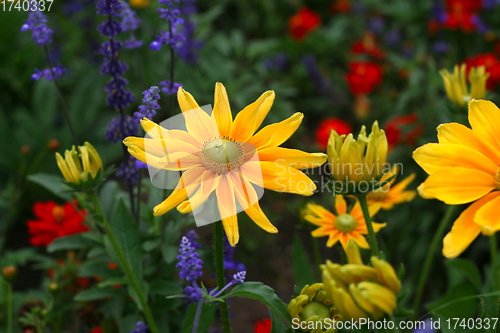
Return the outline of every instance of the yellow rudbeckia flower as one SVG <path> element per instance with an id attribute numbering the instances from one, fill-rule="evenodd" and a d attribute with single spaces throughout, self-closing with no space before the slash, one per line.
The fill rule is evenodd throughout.
<path id="1" fill-rule="evenodd" d="M 175 189 L 167 199 L 153 209 L 156 216 L 164 214 L 175 207 L 182 213 L 188 213 L 200 207 L 212 193 L 216 194 L 218 208 L 225 231 L 232 246 L 239 242 L 236 200 L 252 220 L 267 232 L 274 233 L 278 232 L 260 208 L 254 185 L 281 192 L 293 193 L 310 196 L 316 188 L 314 182 L 299 169 L 318 167 L 326 161 L 326 155 L 321 153 L 313 154 L 298 150 L 278 147 L 284 142 L 297 130 L 303 118 L 303 114 L 297 113 L 284 121 L 266 126 L 256 133 L 270 109 L 275 97 L 274 91 L 266 91 L 257 100 L 240 111 L 233 120 L 226 90 L 222 83 L 216 83 L 214 107 L 211 116 L 201 109 L 193 96 L 181 87 L 178 91 L 178 102 L 183 113 L 187 131 L 165 129 L 145 118 L 140 123 L 150 138 L 127 137 L 124 142 L 132 156 L 157 169 L 172 170 L 182 170 L 183 174 Z M 258 155 L 257 160 L 251 158 Z"/>
<path id="2" fill-rule="evenodd" d="M 459 65 L 455 65 L 453 74 L 445 69 L 440 70 L 439 72 L 443 79 L 445 87 L 445 90 L 449 99 L 454 103 L 461 106 L 472 99 L 483 99 L 486 94 L 486 82 L 490 74 L 485 72 L 485 66 L 476 67 L 472 67 L 469 72 L 468 80 L 471 86 L 470 93 L 466 82 L 466 64 Z"/>
<path id="3" fill-rule="evenodd" d="M 359 254 L 359 249 L 353 241 L 349 241 L 346 250 L 349 263 L 344 265 L 337 264 L 327 261 L 325 265 L 321 265 L 323 283 L 326 293 L 334 306 L 345 320 L 365 318 L 381 319 L 385 315 L 391 315 L 397 307 L 397 295 L 401 288 L 401 284 L 392 266 L 388 263 L 374 256 L 371 259 L 372 266 L 364 265 Z"/>
<path id="4" fill-rule="evenodd" d="M 459 217 L 454 223 L 452 229 L 443 240 L 443 253 L 445 257 L 452 258 L 459 256 L 481 232 L 485 235 L 491 235 L 500 230 L 500 172 L 500 109 L 490 101 L 480 100 L 470 100 L 469 105 L 469 121 L 472 128 L 456 123 L 449 123 L 438 126 L 438 143 L 430 143 L 423 146 L 414 151 L 413 158 L 430 176 L 420 185 L 418 189 L 420 195 L 425 198 L 435 198 L 451 205 L 458 205 L 473 202 Z"/>
<path id="5" fill-rule="evenodd" d="M 372 191 L 366 196 L 369 204 L 380 202 L 382 209 L 387 210 L 392 209 L 394 205 L 413 200 L 416 195 L 416 191 L 405 191 L 406 187 L 413 181 L 416 175 L 413 173 L 394 186 L 396 175 L 398 172 L 399 168 L 396 164 L 387 175 L 386 173 L 381 179 L 381 183 L 393 177 L 388 183 L 381 187 Z"/>
<path id="6" fill-rule="evenodd" d="M 349 240 L 353 239 L 361 248 L 369 249 L 370 247 L 364 236 L 368 234 L 367 228 L 359 202 L 358 200 L 349 213 L 347 210 L 347 205 L 345 200 L 342 195 L 337 194 L 335 200 L 335 207 L 337 216 L 323 207 L 312 203 L 307 204 L 306 209 L 303 211 L 304 219 L 319 227 L 310 233 L 314 237 L 323 237 L 328 236 L 327 246 L 331 247 L 339 241 L 345 250 Z M 376 203 L 368 206 L 370 216 L 374 216 L 381 208 L 381 203 Z M 377 232 L 387 224 L 385 223 L 372 223 L 375 232 Z"/>

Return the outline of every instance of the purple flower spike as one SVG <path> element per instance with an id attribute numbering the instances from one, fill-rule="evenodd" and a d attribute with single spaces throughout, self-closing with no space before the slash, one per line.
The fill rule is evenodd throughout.
<path id="1" fill-rule="evenodd" d="M 50 81 L 61 76 L 66 70 L 61 64 L 56 65 L 58 66 L 52 68 L 53 74 L 54 72 L 54 77 L 52 77 L 52 72 L 48 68 L 43 70 L 35 69 L 35 72 L 31 77 L 32 80 L 40 80 L 38 79 L 43 78 L 49 81 Z"/>
<path id="2" fill-rule="evenodd" d="M 29 17 L 25 24 L 21 27 L 21 31 L 24 32 L 28 30 L 32 30 L 32 38 L 37 46 L 41 46 L 52 43 L 51 36 L 53 31 L 47 27 L 47 20 L 45 15 L 38 9 L 38 5 L 36 4 L 30 8 L 31 12 L 30 11 Z"/>
<path id="3" fill-rule="evenodd" d="M 246 275 L 246 271 L 242 271 L 233 275 L 234 282 L 237 284 L 240 284 L 244 282 Z"/>
<path id="4" fill-rule="evenodd" d="M 115 117 L 108 125 L 106 130 L 105 137 L 107 141 L 115 143 L 120 140 L 126 137 L 131 136 L 137 136 L 137 128 L 138 130 L 137 124 L 134 119 L 130 116 L 125 116 L 123 126 L 123 132 L 122 134 L 121 121 L 121 117 Z"/>
<path id="5" fill-rule="evenodd" d="M 147 105 L 139 105 L 139 111 L 134 113 L 134 116 L 137 122 L 138 122 L 145 117 L 151 120 L 157 112 L 156 110 L 161 109 L 160 105 L 157 103 L 160 98 L 159 94 L 160 90 L 157 86 L 153 86 L 147 90 L 143 92 L 144 97 L 142 101 Z"/>
<path id="6" fill-rule="evenodd" d="M 144 322 L 140 321 L 135 324 L 136 328 L 131 332 L 134 333 L 146 333 L 149 328 Z"/>
<path id="7" fill-rule="evenodd" d="M 196 281 L 198 277 L 202 275 L 202 267 L 203 261 L 199 258 L 199 254 L 195 250 L 191 243 L 187 237 L 183 236 L 180 246 L 179 253 L 180 253 L 177 257 L 179 263 L 175 266 L 181 270 L 179 274 L 180 278 L 188 281 L 189 282 Z"/>
<path id="8" fill-rule="evenodd" d="M 169 95 L 176 94 L 178 90 L 181 86 L 181 84 L 176 82 L 173 83 L 172 88 L 171 87 L 171 82 L 168 80 L 160 82 L 160 84 L 162 87 L 161 89 L 164 93 Z"/>

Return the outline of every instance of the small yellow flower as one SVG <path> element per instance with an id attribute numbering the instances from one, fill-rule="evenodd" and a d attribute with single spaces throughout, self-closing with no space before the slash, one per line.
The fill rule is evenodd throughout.
<path id="1" fill-rule="evenodd" d="M 77 151 L 74 145 L 71 150 L 66 150 L 64 159 L 59 153 L 56 153 L 56 158 L 58 166 L 67 182 L 78 185 L 88 181 L 94 180 L 100 171 L 102 172 L 103 165 L 100 156 L 91 144 L 86 141 L 83 146 L 79 146 Z"/>
<path id="2" fill-rule="evenodd" d="M 328 298 L 322 283 L 317 283 L 310 286 L 306 285 L 298 296 L 291 300 L 288 306 L 288 311 L 292 318 L 292 319 L 297 319 L 301 322 L 315 323 L 321 321 L 326 324 L 321 327 L 328 327 L 327 324 L 331 325 L 334 319 L 336 321 L 343 320 L 337 312 L 335 308 L 331 305 L 331 301 Z M 306 332 L 315 333 L 333 333 L 338 330 L 330 329 L 324 330 L 320 328 L 314 329 L 307 329 Z M 331 322 L 329 323 L 324 321 L 327 319 Z M 316 327 L 321 325 L 314 325 L 310 325 Z"/>
<path id="3" fill-rule="evenodd" d="M 468 78 L 471 88 L 469 93 L 466 81 L 466 64 L 459 65 L 455 65 L 453 74 L 444 69 L 440 70 L 439 72 L 443 79 L 448 98 L 454 103 L 460 106 L 464 105 L 472 99 L 484 99 L 486 92 L 486 82 L 490 74 L 485 72 L 485 66 L 473 67 L 470 69 Z"/>
<path id="4" fill-rule="evenodd" d="M 319 205 L 308 203 L 304 212 L 304 219 L 313 224 L 319 227 L 319 228 L 311 232 L 313 237 L 323 237 L 328 236 L 327 246 L 331 247 L 339 241 L 345 249 L 350 239 L 352 239 L 361 247 L 367 249 L 370 247 L 364 236 L 368 234 L 368 232 L 361 208 L 358 200 L 349 213 L 347 210 L 347 205 L 345 200 L 342 195 L 337 194 L 335 200 L 336 215 Z M 370 216 L 373 216 L 380 210 L 381 204 L 379 203 L 369 205 Z M 387 224 L 384 223 L 372 223 L 375 232 L 377 232 Z"/>
<path id="5" fill-rule="evenodd" d="M 373 267 L 369 266 L 363 264 L 359 253 L 359 249 L 354 241 L 349 241 L 346 251 L 349 263 L 344 265 L 337 264 L 327 261 L 325 265 L 321 265 L 324 288 L 329 298 L 334 306 L 342 316 L 346 320 L 352 319 L 357 320 L 361 318 L 371 318 L 376 320 L 380 319 L 386 315 L 391 315 L 394 311 L 397 305 L 397 300 L 396 296 L 399 292 L 401 288 L 400 282 L 392 266 L 386 262 L 374 256 L 371 259 Z"/>
<path id="6" fill-rule="evenodd" d="M 317 186 L 301 169 L 318 167 L 326 161 L 327 155 L 320 153 L 309 153 L 298 150 L 278 147 L 284 142 L 297 130 L 303 118 L 303 114 L 297 113 L 282 122 L 269 125 L 257 131 L 271 108 L 275 98 L 274 90 L 265 92 L 253 103 L 246 107 L 233 118 L 226 90 L 222 83 L 216 83 L 213 112 L 209 115 L 201 109 L 192 95 L 180 87 L 177 94 L 178 100 L 188 130 L 168 130 L 145 118 L 140 123 L 150 138 L 127 137 L 124 141 L 131 155 L 154 168 L 175 171 L 183 171 L 182 177 L 171 195 L 154 208 L 154 216 L 163 215 L 175 207 L 182 213 L 189 213 L 201 207 L 213 192 L 216 196 L 217 206 L 229 242 L 233 246 L 239 242 L 239 232 L 237 218 L 237 203 L 258 226 L 270 233 L 277 233 L 277 229 L 268 219 L 260 207 L 255 186 L 281 192 L 294 193 L 308 196 L 312 195 Z"/>
<path id="7" fill-rule="evenodd" d="M 498 208 L 500 204 L 500 109 L 490 101 L 480 100 L 470 100 L 469 105 L 469 121 L 472 128 L 456 123 L 443 124 L 437 127 L 439 143 L 429 143 L 415 150 L 412 158 L 430 175 L 417 189 L 420 195 L 425 198 L 434 198 L 440 200 L 449 205 L 459 205 L 473 202 L 459 217 L 455 222 L 451 230 L 443 240 L 443 255 L 448 258 L 458 257 L 477 237 L 481 232 L 485 235 L 491 235 L 500 230 L 500 216 Z"/>
<path id="8" fill-rule="evenodd" d="M 362 128 L 356 140 L 352 134 L 346 135 L 339 135 L 333 130 L 330 136 L 327 149 L 329 166 L 333 176 L 336 180 L 344 184 L 357 186 L 361 182 L 365 182 L 367 187 L 367 193 L 370 187 L 379 180 L 383 173 L 387 172 L 386 161 L 388 145 L 385 132 L 379 128 L 378 123 L 375 121 L 372 127 L 372 132 L 367 138 L 365 125 Z"/>
<path id="9" fill-rule="evenodd" d="M 396 175 L 399 169 L 397 165 L 395 165 L 388 174 L 386 174 L 381 178 L 381 182 L 385 181 L 390 178 L 393 177 L 387 184 L 379 188 L 374 190 L 367 195 L 368 204 L 372 204 L 377 202 L 381 202 L 381 208 L 385 210 L 389 210 L 393 208 L 394 205 L 413 200 L 416 195 L 416 191 L 405 191 L 406 187 L 413 181 L 415 177 L 415 173 L 413 173 L 397 184 L 393 185 L 396 179 Z"/>

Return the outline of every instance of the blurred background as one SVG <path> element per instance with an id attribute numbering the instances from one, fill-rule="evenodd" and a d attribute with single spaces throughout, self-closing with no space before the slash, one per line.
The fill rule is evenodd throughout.
<path id="1" fill-rule="evenodd" d="M 215 82 L 222 82 L 226 87 L 233 114 L 254 101 L 266 90 L 274 90 L 277 99 L 263 124 L 278 122 L 299 111 L 305 116 L 298 131 L 283 145 L 311 152 L 324 152 L 331 128 L 341 133 L 357 133 L 363 124 L 369 128 L 376 119 L 386 132 L 390 146 L 390 162 L 403 164 L 400 180 L 414 172 L 418 177 L 408 188 L 414 190 L 425 178 L 425 174 L 412 159 L 412 150 L 425 143 L 436 142 L 436 125 L 456 119 L 466 120 L 466 109 L 455 107 L 447 100 L 439 70 L 445 68 L 451 71 L 455 64 L 484 65 L 489 74 L 487 98 L 495 102 L 500 81 L 500 0 L 383 0 L 239 1 L 221 0 L 181 1 L 183 23 L 177 31 L 185 36 L 184 45 L 175 50 L 175 80 L 194 96 L 201 105 L 212 104 Z M 62 204 L 64 200 L 52 194 L 41 181 L 30 181 L 30 174 L 60 174 L 53 155 L 71 147 L 72 141 L 53 82 L 32 77 L 36 69 L 47 68 L 44 49 L 34 44 L 29 32 L 20 32 L 28 17 L 28 12 L 0 10 L 0 234 L 0 262 L 13 262 L 19 267 L 14 290 L 20 294 L 19 305 L 30 297 L 37 299 L 40 286 L 47 278 L 43 257 L 48 256 L 45 247 L 32 247 L 26 221 L 35 219 L 32 209 L 35 202 L 53 200 Z M 52 64 L 60 63 L 67 69 L 58 80 L 79 140 L 93 143 L 106 165 L 119 165 L 122 158 L 122 144 L 107 141 L 105 136 L 109 123 L 118 113 L 106 104 L 104 87 L 108 77 L 99 74 L 103 58 L 98 51 L 104 39 L 96 28 L 104 17 L 96 15 L 95 1 L 77 0 L 55 1 L 46 13 L 49 27 L 54 31 L 48 50 Z M 285 303 L 295 294 L 295 286 L 320 280 L 316 262 L 342 261 L 341 247 L 326 248 L 326 239 L 313 239 L 310 235 L 313 226 L 301 220 L 300 211 L 310 201 L 333 208 L 333 198 L 330 192 L 317 193 L 310 198 L 266 191 L 261 203 L 263 210 L 280 231 L 277 235 L 266 234 L 243 214 L 239 215 L 241 240 L 235 251 L 235 258 L 247 267 L 247 281 L 261 281 L 273 288 Z M 404 266 L 404 285 L 411 289 L 415 285 L 431 240 L 446 208 L 441 202 L 417 198 L 378 215 L 375 221 L 388 223 L 377 236 L 393 267 Z M 133 0 L 130 4 L 139 22 L 136 30 L 123 32 L 116 38 L 124 41 L 133 36 L 144 43 L 139 48 L 119 50 L 119 58 L 130 66 L 124 75 L 136 100 L 123 110 L 130 115 L 137 111 L 145 90 L 170 78 L 170 52 L 166 46 L 157 52 L 148 46 L 169 24 L 157 14 L 158 1 Z M 450 291 L 449 276 L 451 269 L 438 251 L 424 295 L 424 303 L 440 300 Z M 255 322 L 269 316 L 265 307 L 248 300 L 234 300 L 231 305 L 235 327 L 249 327 L 238 332 L 251 332 Z M 487 239 L 479 238 L 460 258 L 473 260 L 480 268 L 489 259 Z M 208 253 L 211 247 L 212 228 L 195 228 Z M 162 108 L 153 119 L 159 122 L 166 118 L 170 96 L 162 92 L 160 103 Z M 123 195 L 128 188 L 122 178 L 112 175 L 109 179 Z M 195 227 L 175 210 L 169 214 L 171 220 L 184 220 L 185 231 Z M 312 179 L 320 181 L 319 170 L 309 170 Z M 480 292 L 472 287 L 461 292 L 465 295 Z M 174 97 L 172 114 L 181 112 Z M 150 197 L 146 190 L 142 195 L 146 202 Z M 0 304 L 6 300 L 0 294 Z M 410 304 L 411 297 L 402 301 Z"/>

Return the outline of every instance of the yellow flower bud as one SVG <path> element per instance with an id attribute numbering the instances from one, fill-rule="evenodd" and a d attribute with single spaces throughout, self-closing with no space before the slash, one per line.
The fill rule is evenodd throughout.
<path id="1" fill-rule="evenodd" d="M 66 150 L 63 158 L 60 153 L 56 153 L 56 159 L 58 166 L 67 182 L 78 185 L 88 181 L 94 180 L 99 172 L 102 171 L 103 166 L 102 161 L 98 153 L 90 143 L 85 142 L 83 146 L 79 146 L 77 151 L 74 145 L 71 150 Z"/>
<path id="2" fill-rule="evenodd" d="M 486 94 L 486 82 L 490 74 L 485 72 L 485 66 L 472 67 L 469 72 L 468 80 L 471 86 L 471 91 L 469 95 L 466 79 L 466 64 L 459 65 L 461 66 L 455 65 L 453 74 L 444 69 L 440 70 L 439 72 L 443 79 L 446 93 L 449 99 L 455 104 L 459 106 L 463 106 L 472 99 L 483 99 Z"/>
<path id="3" fill-rule="evenodd" d="M 2 268 L 2 273 L 6 281 L 11 282 L 13 282 L 15 279 L 17 271 L 15 266 L 6 266 Z"/>
<path id="4" fill-rule="evenodd" d="M 373 256 L 371 260 L 372 265 L 375 269 L 377 271 L 378 279 L 385 286 L 391 290 L 397 295 L 401 289 L 401 284 L 396 274 L 394 268 L 390 264 L 383 260 Z"/>
<path id="5" fill-rule="evenodd" d="M 387 171 L 385 166 L 386 162 L 388 147 L 387 139 L 384 131 L 378 127 L 378 122 L 375 121 L 372 127 L 372 132 L 367 138 L 366 133 L 366 128 L 363 126 L 356 140 L 352 134 L 339 136 L 334 130 L 330 136 L 327 149 L 329 166 L 333 176 L 336 180 L 344 184 L 351 185 L 355 185 L 361 182 L 366 182 L 368 186 L 375 181 L 378 182 L 383 173 Z M 342 192 L 348 192 L 345 188 Z M 367 191 L 371 191 L 368 187 Z"/>

